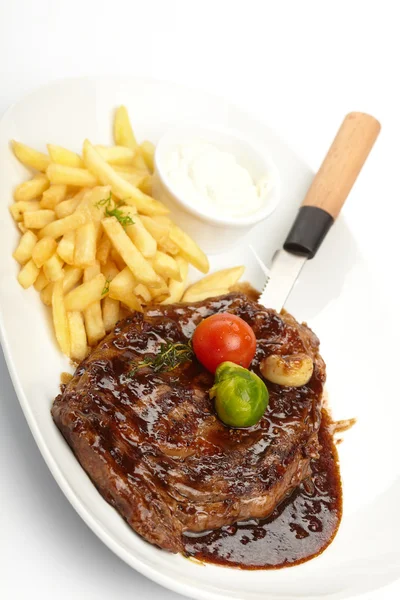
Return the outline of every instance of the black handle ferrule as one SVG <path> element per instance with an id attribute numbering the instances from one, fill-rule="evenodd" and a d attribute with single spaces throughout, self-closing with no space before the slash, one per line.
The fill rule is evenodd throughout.
<path id="1" fill-rule="evenodd" d="M 299 211 L 295 221 L 288 235 L 284 244 L 284 249 L 293 254 L 304 256 L 310 259 L 314 257 L 321 244 L 334 221 L 333 217 L 327 212 L 319 207 L 309 206 L 302 206 Z"/>

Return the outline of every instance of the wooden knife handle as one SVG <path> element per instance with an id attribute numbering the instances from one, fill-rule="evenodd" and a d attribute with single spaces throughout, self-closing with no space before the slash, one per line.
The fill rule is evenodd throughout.
<path id="1" fill-rule="evenodd" d="M 284 245 L 285 250 L 311 258 L 315 255 L 332 224 L 338 215 L 370 152 L 380 131 L 380 123 L 373 117 L 365 113 L 353 112 L 346 116 L 327 154 L 308 191 L 294 223 Z"/>
<path id="2" fill-rule="evenodd" d="M 338 215 L 370 152 L 376 140 L 380 130 L 380 123 L 373 117 L 367 114 L 353 111 L 346 116 L 324 160 L 309 189 L 303 202 L 303 206 L 313 206 L 318 207 L 326 211 L 335 219 Z"/>

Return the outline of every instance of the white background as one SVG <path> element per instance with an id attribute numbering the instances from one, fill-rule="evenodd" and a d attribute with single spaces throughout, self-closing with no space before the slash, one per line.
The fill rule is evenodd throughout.
<path id="1" fill-rule="evenodd" d="M 369 111 L 382 121 L 382 133 L 367 168 L 353 190 L 346 212 L 357 212 L 363 225 L 358 233 L 368 251 L 372 273 L 371 285 L 384 285 L 385 294 L 395 294 L 398 277 L 392 273 L 393 255 L 398 254 L 398 230 L 400 121 L 400 36 L 395 1 L 348 1 L 184 0 L 0 0 L 0 112 L 31 89 L 61 77 L 98 74 L 141 75 L 172 80 L 213 91 L 230 99 L 267 122 L 316 169 L 345 113 L 351 110 Z M 37 449 L 22 415 L 3 359 L 0 354 L 0 597 L 5 600 L 35 599 L 120 600 L 127 598 L 176 600 L 181 597 L 158 586 L 127 567 L 100 542 L 75 513 L 54 482 Z M 400 596 L 399 586 L 391 586 L 367 598 L 394 599 Z M 378 249 L 374 244 L 375 227 L 387 228 L 387 247 Z M 392 256 L 391 264 L 385 261 L 386 252 Z"/>

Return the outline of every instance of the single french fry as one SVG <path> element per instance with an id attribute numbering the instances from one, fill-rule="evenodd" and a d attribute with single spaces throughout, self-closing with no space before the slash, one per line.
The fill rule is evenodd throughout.
<path id="1" fill-rule="evenodd" d="M 144 284 L 140 283 L 135 287 L 135 292 L 136 296 L 140 297 L 145 303 L 150 303 L 152 299 L 152 295 L 150 293 L 148 289 Z"/>
<path id="2" fill-rule="evenodd" d="M 59 280 L 54 283 L 52 298 L 53 320 L 56 338 L 62 352 L 70 357 L 71 351 L 70 334 L 67 313 L 65 306 L 62 280 Z"/>
<path id="3" fill-rule="evenodd" d="M 18 276 L 18 281 L 22 287 L 26 289 L 33 285 L 37 278 L 39 274 L 39 270 L 36 266 L 33 260 L 29 260 L 21 269 Z"/>
<path id="4" fill-rule="evenodd" d="M 136 184 L 139 189 L 145 194 L 149 196 L 152 196 L 153 192 L 153 178 L 151 175 L 147 175 Z"/>
<path id="5" fill-rule="evenodd" d="M 145 258 L 151 258 L 155 256 L 157 249 L 157 242 L 142 223 L 140 217 L 133 211 L 135 211 L 134 207 L 124 206 L 120 206 L 118 209 L 122 215 L 130 217 L 133 223 L 125 227 L 125 230 L 128 236 Z"/>
<path id="6" fill-rule="evenodd" d="M 12 140 L 11 144 L 15 155 L 21 163 L 28 167 L 44 172 L 50 164 L 50 160 L 48 156 L 26 145 L 16 141 Z"/>
<path id="7" fill-rule="evenodd" d="M 175 259 L 161 251 L 157 251 L 153 259 L 152 264 L 155 271 L 161 276 L 181 281 L 181 276 L 179 267 Z"/>
<path id="8" fill-rule="evenodd" d="M 47 189 L 50 185 L 47 176 L 41 173 L 39 173 L 29 180 L 21 184 L 15 188 L 14 193 L 14 199 L 16 202 L 23 201 L 30 201 L 40 197 Z"/>
<path id="9" fill-rule="evenodd" d="M 73 214 L 63 218 L 55 221 L 51 223 L 42 229 L 39 233 L 39 238 L 47 236 L 52 237 L 56 239 L 63 236 L 66 232 L 77 229 L 88 221 L 91 216 L 84 211 L 76 210 Z"/>
<path id="10" fill-rule="evenodd" d="M 54 283 L 50 282 L 49 282 L 47 286 L 44 287 L 40 293 L 40 297 L 42 301 L 45 305 L 50 307 L 52 304 L 52 297 L 54 285 Z"/>
<path id="11" fill-rule="evenodd" d="M 42 267 L 47 260 L 55 253 L 57 249 L 57 243 L 53 238 L 45 237 L 37 242 L 32 252 L 32 258 L 34 262 L 38 268 Z"/>
<path id="12" fill-rule="evenodd" d="M 203 273 L 207 273 L 209 269 L 209 262 L 207 257 L 194 240 L 180 228 L 176 224 L 172 224 L 169 234 L 171 241 L 179 247 L 181 255 L 190 263 Z"/>
<path id="13" fill-rule="evenodd" d="M 18 223 L 24 220 L 24 212 L 35 212 L 40 210 L 40 202 L 35 200 L 29 201 L 22 201 L 13 203 L 9 208 L 11 214 L 14 220 Z"/>
<path id="14" fill-rule="evenodd" d="M 109 297 L 118 300 L 133 310 L 138 311 L 142 311 L 141 305 L 137 297 L 134 292 L 134 288 L 137 284 L 135 278 L 129 268 L 127 267 L 117 275 L 109 284 Z"/>
<path id="15" fill-rule="evenodd" d="M 132 161 L 132 165 L 137 169 L 146 171 L 147 173 L 149 172 L 147 166 L 146 162 L 139 148 Z"/>
<path id="16" fill-rule="evenodd" d="M 119 145 L 109 147 L 98 145 L 95 146 L 95 148 L 105 161 L 113 165 L 131 165 L 134 157 L 135 153 L 132 149 L 125 146 Z"/>
<path id="17" fill-rule="evenodd" d="M 36 291 L 41 292 L 49 283 L 49 282 L 42 269 L 41 269 L 38 276 L 37 277 L 34 284 L 34 287 Z"/>
<path id="18" fill-rule="evenodd" d="M 109 239 L 106 235 L 103 235 L 100 242 L 97 247 L 96 258 L 102 265 L 106 264 L 110 253 L 111 247 L 111 243 Z"/>
<path id="19" fill-rule="evenodd" d="M 105 336 L 105 331 L 102 314 L 100 300 L 97 300 L 88 306 L 84 311 L 84 318 L 86 331 L 89 345 L 92 346 Z M 84 269 L 84 283 L 89 282 L 99 275 L 100 271 L 100 266 L 98 262 Z M 105 282 L 102 292 L 102 298 L 108 291 L 107 282 Z"/>
<path id="20" fill-rule="evenodd" d="M 76 232 L 72 230 L 65 233 L 59 243 L 57 249 L 57 253 L 63 261 L 69 265 L 74 265 L 75 240 L 75 236 Z"/>
<path id="21" fill-rule="evenodd" d="M 106 233 L 110 239 L 114 247 L 121 256 L 127 265 L 131 270 L 134 276 L 138 281 L 147 285 L 157 285 L 159 281 L 159 277 L 150 264 L 143 256 L 136 247 L 115 217 L 110 217 L 102 220 L 102 224 Z"/>
<path id="22" fill-rule="evenodd" d="M 179 302 L 181 301 L 185 290 L 186 280 L 188 273 L 188 262 L 178 255 L 175 259 L 179 267 L 181 276 L 181 282 L 174 279 L 170 279 L 168 287 L 169 289 L 169 296 L 160 304 L 169 304 Z"/>
<path id="23" fill-rule="evenodd" d="M 71 359 L 80 362 L 86 357 L 88 351 L 87 344 L 87 339 L 83 315 L 78 311 L 71 311 L 67 313 L 68 324 L 70 333 L 71 350 L 70 355 Z"/>
<path id="24" fill-rule="evenodd" d="M 118 198 L 124 201 L 125 204 L 136 206 L 137 209 L 144 214 L 166 214 L 170 211 L 158 201 L 144 194 L 137 188 L 122 178 L 99 154 L 88 140 L 85 140 L 83 148 L 83 157 L 86 166 L 103 185 L 110 185 L 113 194 Z"/>
<path id="25" fill-rule="evenodd" d="M 151 173 L 154 171 L 154 160 L 155 148 L 154 144 L 149 141 L 145 141 L 140 144 L 139 150 L 140 148 L 140 152 L 144 159 L 148 169 L 149 169 Z"/>
<path id="26" fill-rule="evenodd" d="M 65 299 L 66 307 L 68 311 L 83 311 L 90 306 L 93 302 L 99 301 L 101 299 L 105 284 L 106 281 L 104 275 L 100 273 L 91 280 L 80 285 L 66 294 Z"/>
<path id="27" fill-rule="evenodd" d="M 96 301 L 87 308 L 84 312 L 85 326 L 89 345 L 93 347 L 100 340 L 105 337 L 106 333 L 103 320 L 101 305 L 100 301 Z"/>
<path id="28" fill-rule="evenodd" d="M 64 264 L 60 257 L 56 254 L 53 254 L 43 265 L 43 271 L 47 279 L 51 282 L 55 282 L 63 278 L 64 276 L 63 266 Z"/>
<path id="29" fill-rule="evenodd" d="M 32 229 L 41 229 L 55 220 L 55 212 L 51 210 L 44 209 L 31 212 L 24 212 L 24 224 L 27 228 Z"/>
<path id="30" fill-rule="evenodd" d="M 217 289 L 229 289 L 236 284 L 243 274 L 245 269 L 244 265 L 236 267 L 225 269 L 212 273 L 202 278 L 187 289 L 184 296 L 184 301 L 193 301 L 192 298 L 196 298 L 204 292 Z"/>
<path id="31" fill-rule="evenodd" d="M 47 147 L 51 161 L 54 163 L 60 164 L 66 166 L 77 168 L 83 168 L 84 166 L 83 162 L 80 156 L 77 154 L 60 146 L 51 144 L 47 144 Z"/>
<path id="32" fill-rule="evenodd" d="M 29 261 L 32 257 L 32 253 L 37 241 L 37 236 L 32 232 L 28 230 L 22 236 L 16 249 L 13 254 L 13 257 L 22 265 Z"/>
<path id="33" fill-rule="evenodd" d="M 114 140 L 117 145 L 124 146 L 136 151 L 137 144 L 130 121 L 128 113 L 126 107 L 121 105 L 117 109 L 115 113 L 114 122 Z"/>
<path id="34" fill-rule="evenodd" d="M 110 254 L 110 258 L 114 261 L 117 266 L 119 271 L 121 271 L 126 267 L 126 263 L 125 262 L 114 247 L 112 247 L 111 250 Z"/>
<path id="35" fill-rule="evenodd" d="M 57 219 L 62 219 L 73 214 L 78 207 L 85 195 L 89 188 L 84 188 L 74 196 L 61 202 L 55 206 L 55 212 Z"/>
<path id="36" fill-rule="evenodd" d="M 16 223 L 19 230 L 22 234 L 27 233 L 25 232 L 29 231 L 22 222 L 17 222 L 19 223 Z"/>
<path id="37" fill-rule="evenodd" d="M 216 297 L 230 293 L 228 288 L 215 288 L 211 289 L 201 290 L 197 292 L 185 292 L 181 302 L 193 303 L 205 300 L 209 298 Z"/>
<path id="38" fill-rule="evenodd" d="M 69 265 L 64 266 L 63 290 L 65 295 L 74 288 L 80 281 L 83 275 L 83 270 L 77 267 Z"/>
<path id="39" fill-rule="evenodd" d="M 97 179 L 91 172 L 85 169 L 78 168 L 61 165 L 52 162 L 47 168 L 46 173 L 48 178 L 52 184 L 63 184 L 81 187 L 93 187 L 97 185 Z"/>
<path id="40" fill-rule="evenodd" d="M 88 222 L 77 229 L 75 233 L 75 241 L 74 264 L 79 267 L 86 267 L 92 265 L 96 259 L 96 229 L 93 222 Z"/>
<path id="41" fill-rule="evenodd" d="M 54 210 L 57 205 L 65 200 L 67 192 L 67 186 L 64 184 L 54 184 L 44 191 L 40 203 L 41 208 Z"/>
<path id="42" fill-rule="evenodd" d="M 120 302 L 117 300 L 106 296 L 102 301 L 102 310 L 103 322 L 106 333 L 110 332 L 114 327 L 119 320 L 120 310 Z"/>

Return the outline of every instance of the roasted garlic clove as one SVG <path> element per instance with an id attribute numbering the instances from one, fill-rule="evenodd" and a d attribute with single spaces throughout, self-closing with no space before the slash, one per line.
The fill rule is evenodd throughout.
<path id="1" fill-rule="evenodd" d="M 291 387 L 299 387 L 306 384 L 311 378 L 313 371 L 313 361 L 307 354 L 296 354 L 283 356 L 275 354 L 266 357 L 260 364 L 260 369 L 263 376 L 268 380 L 279 385 Z"/>

